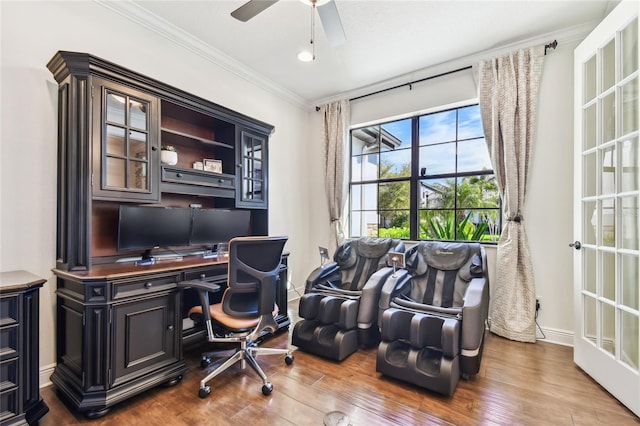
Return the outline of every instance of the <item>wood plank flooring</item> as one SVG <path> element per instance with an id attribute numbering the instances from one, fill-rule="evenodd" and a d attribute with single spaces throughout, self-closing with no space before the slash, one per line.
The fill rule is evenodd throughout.
<path id="1" fill-rule="evenodd" d="M 213 392 L 205 400 L 198 397 L 199 380 L 204 376 L 199 366 L 201 350 L 209 344 L 197 345 L 184 351 L 189 369 L 181 383 L 170 388 L 158 387 L 113 407 L 105 417 L 92 420 L 71 411 L 57 397 L 53 386 L 42 389 L 41 394 L 51 410 L 40 422 L 40 426 L 54 426 L 82 424 L 107 425 L 321 425 L 327 412 L 340 411 L 347 415 L 352 425 L 639 425 L 640 420 L 572 363 L 572 348 L 541 342 L 530 344 L 513 342 L 488 333 L 480 373 L 469 381 L 461 380 L 453 396 L 445 397 L 405 383 L 384 377 L 375 371 L 376 349 L 361 350 L 339 363 L 327 360 L 296 350 L 294 364 L 286 367 L 283 356 L 265 356 L 257 359 L 275 386 L 272 395 L 262 396 L 261 381 L 249 367 L 244 371 L 237 365 L 209 382 Z M 283 332 L 264 342 L 264 346 L 283 347 L 290 342 L 290 332 Z M 290 315 L 294 323 L 297 319 L 295 302 L 290 304 Z"/>

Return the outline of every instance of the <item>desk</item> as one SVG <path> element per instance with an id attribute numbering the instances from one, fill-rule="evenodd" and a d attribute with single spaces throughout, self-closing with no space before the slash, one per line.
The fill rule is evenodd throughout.
<path id="1" fill-rule="evenodd" d="M 182 354 L 182 345 L 206 339 L 203 328 L 189 330 L 183 333 L 183 295 L 177 283 L 197 279 L 206 280 L 226 287 L 227 260 L 189 256 L 180 261 L 164 261 L 151 265 L 119 264 L 97 265 L 87 271 L 74 271 L 52 270 L 57 277 L 57 364 L 51 380 L 72 406 L 92 419 L 106 414 L 111 406 L 139 393 L 161 384 L 172 385 L 179 382 L 186 369 Z M 287 306 L 287 256 L 285 254 L 276 297 L 279 306 Z M 290 322 L 285 308 L 276 319 L 280 329 L 288 327 Z"/>
<path id="2" fill-rule="evenodd" d="M 0 425 L 13 425 L 34 424 L 50 410 L 40 397 L 39 388 L 39 290 L 44 284 L 46 280 L 24 271 L 13 271 L 0 273 L 0 391 Z"/>

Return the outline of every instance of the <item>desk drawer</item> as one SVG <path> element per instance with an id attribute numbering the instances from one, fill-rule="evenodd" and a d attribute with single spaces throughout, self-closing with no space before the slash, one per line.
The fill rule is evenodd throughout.
<path id="1" fill-rule="evenodd" d="M 19 352 L 19 327 L 17 323 L 9 326 L 3 326 L 0 330 L 0 360 L 5 360 L 17 356 Z"/>
<path id="2" fill-rule="evenodd" d="M 18 360 L 19 359 L 15 358 L 10 360 L 0 362 L 0 391 L 4 391 L 18 386 L 19 384 L 18 374 L 19 368 L 18 364 Z"/>
<path id="3" fill-rule="evenodd" d="M 205 268 L 197 270 L 187 272 L 186 271 L 184 275 L 185 281 L 200 279 L 216 283 L 219 284 L 224 283 L 226 287 L 227 275 L 227 266 L 225 265 L 213 268 Z"/>
<path id="4" fill-rule="evenodd" d="M 19 298 L 18 294 L 13 296 L 3 296 L 0 299 L 0 326 L 8 325 L 18 323 L 19 309 L 18 310 L 19 302 Z"/>
<path id="5" fill-rule="evenodd" d="M 19 411 L 18 401 L 19 401 L 18 395 L 19 389 L 16 388 L 14 389 L 0 392 L 0 421 L 3 421 L 9 419 L 18 415 Z"/>
<path id="6" fill-rule="evenodd" d="M 122 299 L 128 297 L 136 296 L 169 290 L 176 287 L 179 278 L 177 274 L 173 275 L 160 277 L 149 277 L 145 279 L 128 280 L 116 281 L 112 283 L 112 299 L 115 300 Z"/>

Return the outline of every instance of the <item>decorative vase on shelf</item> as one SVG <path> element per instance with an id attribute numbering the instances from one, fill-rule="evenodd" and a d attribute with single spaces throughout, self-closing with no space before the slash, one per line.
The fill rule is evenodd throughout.
<path id="1" fill-rule="evenodd" d="M 178 161 L 178 154 L 176 150 L 173 146 L 164 146 L 164 144 L 161 148 L 161 163 L 168 165 L 176 165 Z"/>

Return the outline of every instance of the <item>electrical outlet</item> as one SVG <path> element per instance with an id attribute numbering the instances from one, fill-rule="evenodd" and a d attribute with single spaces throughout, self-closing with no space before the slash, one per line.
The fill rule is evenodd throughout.
<path id="1" fill-rule="evenodd" d="M 541 308 L 541 299 L 540 297 L 536 297 L 536 304 L 535 309 L 537 313 Z"/>

